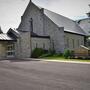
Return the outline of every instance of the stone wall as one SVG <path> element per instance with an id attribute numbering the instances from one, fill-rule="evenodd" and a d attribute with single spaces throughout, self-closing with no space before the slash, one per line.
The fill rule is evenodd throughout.
<path id="1" fill-rule="evenodd" d="M 50 39 L 48 38 L 42 38 L 32 37 L 31 40 L 32 46 L 33 47 L 31 48 L 33 52 L 33 49 L 37 48 L 41 48 L 45 50 L 49 50 L 50 48 Z"/>
<path id="2" fill-rule="evenodd" d="M 46 16 L 44 16 L 44 29 L 45 35 L 51 36 L 50 37 L 50 39 L 52 48 L 54 48 L 57 53 L 59 52 L 63 52 L 64 50 L 64 29 L 60 28 Z"/>
<path id="3" fill-rule="evenodd" d="M 36 6 L 32 3 L 29 5 L 28 6 L 22 17 L 22 19 L 18 29 L 20 31 L 31 31 L 30 21 L 32 17 L 33 25 L 33 32 L 38 34 L 39 35 L 43 35 L 44 31 L 43 33 L 43 19 L 42 15 L 43 15 L 42 11 Z"/>
<path id="4" fill-rule="evenodd" d="M 80 47 L 80 45 L 84 45 L 84 36 L 79 35 L 75 34 L 73 34 L 65 32 L 65 49 L 70 49 L 71 50 L 76 49 Z"/>
<path id="5" fill-rule="evenodd" d="M 6 44 L 2 42 L 0 42 L 0 59 L 5 59 L 6 57 Z"/>
<path id="6" fill-rule="evenodd" d="M 16 50 L 16 52 L 15 50 L 16 54 L 16 57 L 19 58 L 29 58 L 31 55 L 31 41 L 30 32 L 20 32 L 20 36 L 18 40 L 17 38 L 17 41 L 15 45 L 16 47 L 15 46 Z"/>

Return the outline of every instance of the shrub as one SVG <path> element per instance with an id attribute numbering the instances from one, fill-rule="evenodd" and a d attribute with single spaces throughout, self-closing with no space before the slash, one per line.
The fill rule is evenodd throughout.
<path id="1" fill-rule="evenodd" d="M 41 48 L 35 48 L 32 52 L 32 53 L 31 57 L 36 58 L 40 57 L 41 55 L 45 53 L 43 49 Z"/>
<path id="2" fill-rule="evenodd" d="M 49 53 L 52 55 L 54 55 L 55 54 L 55 50 L 49 49 Z"/>
<path id="3" fill-rule="evenodd" d="M 67 59 L 71 57 L 71 53 L 70 50 L 65 50 L 63 56 Z"/>

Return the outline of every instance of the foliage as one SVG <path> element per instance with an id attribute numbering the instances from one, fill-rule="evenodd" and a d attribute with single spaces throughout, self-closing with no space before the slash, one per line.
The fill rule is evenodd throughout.
<path id="1" fill-rule="evenodd" d="M 49 52 L 46 50 L 41 49 L 43 48 L 35 48 L 32 53 L 31 57 L 33 58 L 37 58 L 41 57 L 39 58 L 48 57 L 54 57 L 52 58 L 57 57 L 64 57 L 66 59 L 70 58 L 74 58 L 74 52 L 69 50 L 65 50 L 63 54 L 61 53 L 55 53 L 55 50 L 49 50 Z"/>
<path id="2" fill-rule="evenodd" d="M 62 57 L 64 55 L 61 53 L 57 53 L 59 54 L 55 53 L 56 54 L 53 53 L 47 52 L 49 53 L 46 53 L 40 56 L 40 58 L 53 57 L 53 58 L 58 57 Z"/>
<path id="3" fill-rule="evenodd" d="M 70 52 L 70 57 L 71 59 L 75 58 L 74 53 L 74 51 L 72 49 Z"/>
<path id="4" fill-rule="evenodd" d="M 32 57 L 33 58 L 37 58 L 41 56 L 41 55 L 45 53 L 45 51 L 41 48 L 35 48 L 32 52 L 31 58 Z"/>
<path id="5" fill-rule="evenodd" d="M 65 50 L 63 55 L 65 59 L 67 59 L 71 57 L 71 51 L 69 50 Z"/>
<path id="6" fill-rule="evenodd" d="M 49 49 L 49 54 L 54 55 L 55 54 L 55 50 Z"/>

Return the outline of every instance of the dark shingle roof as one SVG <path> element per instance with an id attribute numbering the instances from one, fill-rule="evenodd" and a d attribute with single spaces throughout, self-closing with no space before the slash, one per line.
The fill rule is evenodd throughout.
<path id="1" fill-rule="evenodd" d="M 64 31 L 78 34 L 85 35 L 86 35 L 86 34 L 76 22 L 68 18 L 58 14 L 46 9 L 44 9 L 44 14 L 48 17 L 59 27 L 64 27 Z"/>
<path id="2" fill-rule="evenodd" d="M 15 29 L 12 29 L 10 28 L 7 33 L 8 35 L 12 37 L 15 36 L 16 38 L 19 37 L 20 33 L 20 32 Z M 12 35 L 11 36 L 11 34 L 12 34 Z"/>
<path id="3" fill-rule="evenodd" d="M 32 32 L 31 33 L 31 37 L 37 37 L 38 35 L 36 33 Z"/>

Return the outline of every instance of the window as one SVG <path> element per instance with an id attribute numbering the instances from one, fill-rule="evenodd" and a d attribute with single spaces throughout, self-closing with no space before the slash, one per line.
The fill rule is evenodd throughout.
<path id="1" fill-rule="evenodd" d="M 65 47 L 69 48 L 69 39 L 68 37 L 66 42 L 68 43 L 66 44 L 67 46 Z"/>
<path id="2" fill-rule="evenodd" d="M 14 45 L 12 44 L 7 46 L 7 50 L 14 50 Z"/>
<path id="3" fill-rule="evenodd" d="M 72 39 L 72 45 L 74 49 L 75 46 L 74 39 Z"/>
<path id="4" fill-rule="evenodd" d="M 13 57 L 15 55 L 15 51 L 14 48 L 15 50 L 14 44 L 8 44 L 7 47 L 7 57 Z"/>
<path id="5" fill-rule="evenodd" d="M 54 41 L 52 41 L 52 49 L 55 50 L 54 45 Z"/>
<path id="6" fill-rule="evenodd" d="M 38 48 L 38 44 L 36 42 L 36 48 Z"/>
<path id="7" fill-rule="evenodd" d="M 7 55 L 10 56 L 11 56 L 15 54 L 15 53 L 10 51 L 10 53 L 8 50 Z"/>
<path id="8" fill-rule="evenodd" d="M 77 44 L 79 48 L 80 45 L 79 40 L 77 40 Z"/>
<path id="9" fill-rule="evenodd" d="M 30 18 L 30 24 L 31 32 L 33 32 L 33 20 L 34 19 Z"/>
<path id="10" fill-rule="evenodd" d="M 45 49 L 45 43 L 43 43 L 43 49 Z"/>
<path id="11" fill-rule="evenodd" d="M 84 43 L 82 39 L 81 41 L 81 45 L 85 44 Z"/>

